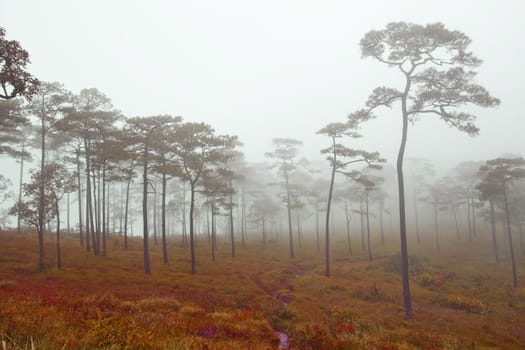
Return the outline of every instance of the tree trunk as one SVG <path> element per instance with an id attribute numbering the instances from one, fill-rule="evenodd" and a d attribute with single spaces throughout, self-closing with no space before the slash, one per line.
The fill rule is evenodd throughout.
<path id="1" fill-rule="evenodd" d="M 76 150 L 76 154 L 77 176 L 78 198 L 79 227 L 80 243 L 82 247 L 84 244 L 83 228 L 82 207 L 82 188 L 81 184 L 80 165 L 80 148 L 79 146 Z"/>
<path id="2" fill-rule="evenodd" d="M 191 263 L 191 273 L 194 274 L 196 273 L 195 249 L 194 228 L 194 204 L 195 186 L 195 182 L 194 182 L 190 180 L 190 211 L 189 215 L 190 225 L 190 241 Z"/>
<path id="3" fill-rule="evenodd" d="M 263 215 L 262 220 L 262 229 L 263 243 L 263 247 L 266 247 L 266 240 L 267 242 L 266 235 L 265 218 Z"/>
<path id="4" fill-rule="evenodd" d="M 469 242 L 472 242 L 472 230 L 471 217 L 470 202 L 470 198 L 467 198 L 467 218 L 468 222 L 469 238 Z"/>
<path id="5" fill-rule="evenodd" d="M 42 180 L 40 186 L 39 210 L 38 217 L 38 223 L 39 227 L 38 232 L 39 256 L 39 265 L 40 269 L 44 269 L 44 232 L 45 228 L 44 221 L 44 211 L 45 189 L 45 181 Z M 45 164 L 45 138 L 46 134 L 45 123 L 45 116 L 43 110 L 42 110 L 41 115 L 41 167 L 40 171 L 42 178 Z M 42 107 L 43 109 L 44 103 L 44 96 L 42 96 Z"/>
<path id="6" fill-rule="evenodd" d="M 23 179 L 24 161 L 25 155 L 24 157 L 25 149 L 25 139 L 23 139 L 22 142 L 22 146 L 20 164 L 19 184 L 19 188 L 18 203 L 21 203 L 22 199 L 23 185 Z M 18 212 L 17 215 L 17 231 L 19 235 L 21 232 L 21 219 L 20 212 Z"/>
<path id="7" fill-rule="evenodd" d="M 383 217 L 384 207 L 384 203 L 385 202 L 381 201 L 379 210 L 381 211 L 379 212 L 380 218 L 380 229 L 381 239 L 381 243 L 384 247 L 385 242 L 384 237 L 384 230 Z"/>
<path id="8" fill-rule="evenodd" d="M 326 221 L 325 230 L 325 276 L 328 277 L 330 276 L 330 241 L 329 224 L 331 204 L 333 193 L 333 189 L 335 180 L 336 166 L 336 148 L 335 137 L 332 137 L 332 153 L 333 157 L 332 162 L 332 168 L 330 184 L 327 203 Z"/>
<path id="9" fill-rule="evenodd" d="M 363 216 L 364 211 L 363 204 L 363 199 L 361 194 L 360 201 L 360 217 L 361 235 L 361 247 L 363 252 L 365 249 L 364 227 L 364 214 Z"/>
<path id="10" fill-rule="evenodd" d="M 162 205 L 161 214 L 162 236 L 162 243 L 163 259 L 163 263 L 166 264 L 168 263 L 167 240 L 166 242 L 166 198 L 167 182 L 166 175 L 167 174 L 163 173 L 162 178 Z"/>
<path id="11" fill-rule="evenodd" d="M 97 209 L 98 205 L 97 201 L 96 182 L 94 170 L 93 169 L 90 179 L 93 178 L 93 199 L 91 203 L 90 210 L 93 214 L 93 222 L 91 226 L 93 236 L 92 240 L 94 252 L 97 257 L 100 253 L 99 235 L 98 226 L 98 222 L 99 220 L 98 215 L 98 211 Z"/>
<path id="12" fill-rule="evenodd" d="M 153 231 L 154 241 L 154 245 L 156 245 L 158 244 L 157 237 L 157 230 L 158 226 L 157 221 L 157 195 L 156 184 L 154 184 L 155 188 L 154 191 L 154 195 L 153 214 Z"/>
<path id="13" fill-rule="evenodd" d="M 301 248 L 302 248 L 302 234 L 300 216 L 300 211 L 298 207 L 296 210 L 296 213 L 297 226 L 298 238 L 298 247 Z"/>
<path id="14" fill-rule="evenodd" d="M 100 169 L 97 169 L 97 171 L 93 170 L 93 175 L 94 187 L 95 197 L 96 227 L 97 249 L 100 255 L 101 247 L 101 219 L 102 221 L 101 212 L 101 186 L 100 181 L 101 183 Z"/>
<path id="15" fill-rule="evenodd" d="M 86 189 L 87 211 L 87 216 L 86 221 L 89 217 L 89 229 L 91 232 L 91 240 L 93 247 L 94 254 L 98 255 L 96 239 L 95 233 L 95 229 L 93 213 L 93 205 L 91 183 L 91 179 L 90 156 L 90 142 L 86 136 L 84 141 L 86 162 Z"/>
<path id="16" fill-rule="evenodd" d="M 293 238 L 292 231 L 292 223 L 290 201 L 290 194 L 289 181 L 288 174 L 286 168 L 284 168 L 284 172 L 286 184 L 287 198 L 287 212 L 288 218 L 289 240 L 289 246 L 290 254 L 291 258 L 294 258 Z"/>
<path id="17" fill-rule="evenodd" d="M 230 227 L 231 247 L 231 257 L 235 259 L 235 241 L 234 232 L 233 211 L 233 196 L 231 192 L 229 195 L 229 215 Z M 229 184 L 230 188 L 232 188 L 232 184 L 231 179 Z"/>
<path id="18" fill-rule="evenodd" d="M 57 217 L 56 238 L 56 244 L 57 264 L 57 269 L 61 269 L 62 266 L 61 261 L 60 238 L 60 213 L 59 209 L 58 198 L 55 198 L 55 209 L 57 213 Z"/>
<path id="19" fill-rule="evenodd" d="M 184 180 L 183 183 L 183 189 L 182 208 L 182 228 L 183 242 L 183 246 L 186 247 L 187 245 L 187 239 L 186 210 L 186 201 L 185 203 L 186 195 L 186 185 Z"/>
<path id="20" fill-rule="evenodd" d="M 476 214 L 474 202 L 474 199 L 472 199 L 472 206 L 471 204 L 472 212 L 472 225 L 473 237 L 475 238 L 477 237 L 476 222 Z"/>
<path id="21" fill-rule="evenodd" d="M 458 241 L 460 238 L 460 233 L 458 221 L 454 203 L 451 203 L 451 209 L 452 211 L 455 224 L 457 239 Z"/>
<path id="22" fill-rule="evenodd" d="M 400 236 L 401 246 L 401 259 L 403 294 L 405 313 L 406 319 L 411 319 L 413 316 L 409 281 L 408 258 L 408 253 L 406 233 L 405 193 L 403 167 L 403 161 L 407 139 L 408 123 L 407 100 L 408 93 L 411 84 L 410 75 L 406 72 L 406 85 L 401 99 L 402 105 L 402 137 L 397 159 L 398 194 L 399 198 Z"/>
<path id="23" fill-rule="evenodd" d="M 490 208 L 490 216 L 491 222 L 492 236 L 493 250 L 496 262 L 496 264 L 499 264 L 499 257 L 497 243 L 496 233 L 495 220 L 494 205 L 493 200 L 489 200 Z"/>
<path id="24" fill-rule="evenodd" d="M 211 237 L 212 257 L 212 261 L 215 261 L 216 241 L 216 233 L 215 214 L 215 207 L 214 202 L 215 204 L 215 198 L 212 198 L 211 207 Z"/>
<path id="25" fill-rule="evenodd" d="M 352 255 L 352 250 L 350 232 L 350 218 L 349 211 L 346 200 L 345 202 L 345 209 L 344 207 L 345 213 L 346 223 L 347 239 L 347 243 L 348 247 L 349 255 Z"/>
<path id="26" fill-rule="evenodd" d="M 143 183 L 143 244 L 144 268 L 145 274 L 151 274 L 149 254 L 149 244 L 148 221 L 148 208 L 147 201 L 148 193 L 147 189 L 148 185 L 148 175 L 147 177 L 148 163 L 147 159 L 148 157 L 148 148 L 146 144 L 144 147 L 144 152 Z"/>
<path id="27" fill-rule="evenodd" d="M 69 236 L 71 234 L 70 223 L 70 193 L 68 192 L 66 196 L 67 206 L 67 210 L 66 214 L 67 216 L 66 220 L 67 226 L 67 232 Z"/>
<path id="28" fill-rule="evenodd" d="M 369 212 L 369 199 L 368 195 L 369 195 L 368 191 L 365 191 L 366 205 L 366 214 L 367 234 L 367 239 L 368 257 L 369 261 L 373 261 L 372 260 L 371 239 L 370 234 Z"/>
<path id="29" fill-rule="evenodd" d="M 506 186 L 506 182 L 504 182 L 503 185 L 503 190 L 505 210 L 506 223 L 507 229 L 509 246 L 513 277 L 513 287 L 517 287 L 518 286 L 516 266 L 514 254 L 514 249 L 512 239 L 511 228 L 510 215 L 508 205 Z"/>
<path id="30" fill-rule="evenodd" d="M 127 230 L 128 222 L 129 200 L 130 192 L 130 186 L 132 178 L 131 174 L 127 179 L 126 192 L 125 206 L 124 215 L 124 245 L 125 249 L 128 249 L 128 234 Z"/>
<path id="31" fill-rule="evenodd" d="M 106 233 L 107 235 L 106 226 L 106 220 L 109 220 L 109 217 L 106 217 L 106 165 L 104 160 L 102 167 L 102 201 L 102 255 L 106 257 Z"/>
<path id="32" fill-rule="evenodd" d="M 440 243 L 438 225 L 438 204 L 436 200 L 434 203 L 434 208 L 435 226 L 436 245 L 436 248 L 439 255 L 440 253 Z"/>
<path id="33" fill-rule="evenodd" d="M 319 222 L 319 204 L 317 200 L 316 202 L 316 235 L 317 251 L 320 252 L 320 239 Z"/>

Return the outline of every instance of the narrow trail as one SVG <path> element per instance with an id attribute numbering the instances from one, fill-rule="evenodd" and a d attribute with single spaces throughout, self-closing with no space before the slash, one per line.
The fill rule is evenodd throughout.
<path id="1" fill-rule="evenodd" d="M 264 272 L 254 275 L 250 275 L 249 277 L 252 282 L 260 291 L 269 296 L 276 302 L 278 303 L 280 307 L 285 308 L 289 303 L 288 297 L 282 295 L 279 291 L 287 287 L 290 283 L 290 279 L 284 279 L 279 282 L 276 287 L 270 288 L 266 286 L 261 282 L 260 277 Z M 279 340 L 279 345 L 278 349 L 286 350 L 291 348 L 291 340 L 289 335 L 281 331 L 274 329 L 274 333 Z M 291 278 L 295 279 L 300 277 L 314 270 L 316 268 L 305 268 L 298 265 L 294 263 L 293 276 Z"/>

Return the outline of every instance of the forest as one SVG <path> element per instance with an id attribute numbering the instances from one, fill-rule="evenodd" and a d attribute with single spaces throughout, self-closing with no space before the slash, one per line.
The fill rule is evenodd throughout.
<path id="1" fill-rule="evenodd" d="M 8 28 L 0 28 L 0 157 L 15 159 L 18 169 L 0 169 L 0 203 L 3 209 L 0 236 L 0 337 L 2 349 L 523 349 L 525 345 L 525 290 L 522 286 L 525 263 L 525 159 L 513 149 L 496 158 L 462 161 L 446 174 L 438 169 L 432 159 L 405 157 L 408 131 L 423 118 L 437 118 L 458 132 L 475 137 L 479 132 L 476 110 L 498 107 L 501 101 L 475 80 L 483 62 L 471 50 L 471 38 L 438 22 L 425 25 L 395 21 L 368 32 L 357 42 L 362 57 L 375 65 L 391 67 L 402 89 L 380 85 L 371 91 L 366 101 L 342 118 L 324 121 L 324 127 L 312 131 L 326 140 L 318 149 L 326 161 L 310 160 L 301 153 L 305 141 L 291 137 L 273 137 L 270 148 L 262 150 L 265 162 L 254 162 L 244 156 L 243 145 L 251 141 L 215 130 L 220 127 L 170 114 L 138 116 L 123 115 L 110 97 L 93 87 L 74 93 L 60 82 L 41 81 L 30 72 L 30 53 L 9 36 Z M 357 147 L 356 139 L 367 139 L 366 124 L 381 121 L 383 110 L 392 110 L 402 123 L 396 161 L 389 161 L 376 150 Z"/>

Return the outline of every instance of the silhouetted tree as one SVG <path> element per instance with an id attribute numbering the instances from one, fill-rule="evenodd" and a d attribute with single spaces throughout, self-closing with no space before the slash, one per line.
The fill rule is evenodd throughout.
<path id="1" fill-rule="evenodd" d="M 96 88 L 82 89 L 78 95 L 73 96 L 72 101 L 72 106 L 64 111 L 65 114 L 63 119 L 56 123 L 55 127 L 59 130 L 67 134 L 72 138 L 81 141 L 83 145 L 85 161 L 86 187 L 86 235 L 91 234 L 91 240 L 93 244 L 93 251 L 95 255 L 100 255 L 100 232 L 96 229 L 94 213 L 95 207 L 95 182 L 94 169 L 92 165 L 93 154 L 96 143 L 100 141 L 98 128 L 102 125 L 107 125 L 117 120 L 118 116 L 118 112 L 114 110 L 110 99 Z M 89 244 L 87 248 L 89 251 Z"/>
<path id="2" fill-rule="evenodd" d="M 150 184 L 148 177 L 148 171 L 150 164 L 158 160 L 153 151 L 156 140 L 162 136 L 162 128 L 175 124 L 181 121 L 181 117 L 175 117 L 167 115 L 142 117 L 131 118 L 127 120 L 129 131 L 132 137 L 130 142 L 136 147 L 139 160 L 143 166 L 143 194 L 142 202 L 143 224 L 143 242 L 144 270 L 147 275 L 151 273 L 149 254 L 148 208 L 148 187 Z"/>
<path id="3" fill-rule="evenodd" d="M 195 248 L 195 228 L 194 224 L 195 200 L 195 194 L 200 182 L 205 174 L 210 171 L 209 166 L 218 160 L 219 155 L 219 150 L 223 148 L 222 140 L 216 136 L 214 130 L 210 125 L 203 123 L 186 122 L 180 125 L 176 130 L 176 139 L 178 140 L 176 153 L 181 163 L 184 173 L 183 177 L 190 185 L 190 210 L 189 214 L 190 224 L 190 237 L 191 271 L 193 275 L 196 271 Z"/>
<path id="4" fill-rule="evenodd" d="M 371 57 L 384 64 L 398 69 L 404 79 L 404 87 L 402 91 L 387 87 L 377 87 L 368 98 L 367 108 L 358 112 L 364 119 L 372 117 L 372 111 L 381 106 L 390 107 L 396 102 L 401 102 L 402 132 L 401 143 L 398 154 L 397 161 L 402 269 L 403 293 L 406 319 L 412 318 L 412 305 L 409 284 L 404 185 L 403 164 L 409 121 L 414 121 L 425 115 L 436 115 L 453 127 L 472 136 L 478 134 L 478 129 L 474 124 L 475 116 L 465 112 L 458 112 L 454 110 L 464 105 L 472 104 L 483 107 L 491 107 L 499 104 L 499 100 L 493 97 L 481 86 L 473 82 L 476 74 L 472 69 L 480 65 L 481 61 L 468 51 L 471 41 L 463 32 L 447 30 L 442 23 L 429 24 L 425 26 L 402 22 L 396 22 L 387 24 L 386 29 L 370 31 L 359 41 L 363 58 Z"/>
<path id="5" fill-rule="evenodd" d="M 355 139 L 362 136 L 356 131 L 360 123 L 359 115 L 355 117 L 350 115 L 348 123 L 330 123 L 316 133 L 325 135 L 329 137 L 331 145 L 327 148 L 321 150 L 321 154 L 328 154 L 327 160 L 329 161 L 331 168 L 331 176 L 328 194 L 325 230 L 325 276 L 330 277 L 330 242 L 329 225 L 330 213 L 333 191 L 335 180 L 335 174 L 340 173 L 348 177 L 355 178 L 355 172 L 345 170 L 351 164 L 364 162 L 370 167 L 379 167 L 377 163 L 386 161 L 379 157 L 379 153 L 373 152 L 374 153 L 348 148 L 336 140 L 346 135 Z"/>
<path id="6" fill-rule="evenodd" d="M 0 82 L 1 88 L 0 95 L 0 99 L 11 99 L 17 96 L 23 96 L 30 99 L 38 87 L 39 81 L 26 70 L 26 66 L 30 63 L 29 55 L 27 51 L 21 47 L 18 41 L 12 40 L 7 40 L 5 37 L 6 32 L 4 28 L 0 26 Z"/>
<path id="7" fill-rule="evenodd" d="M 40 241 L 43 240 L 43 227 L 53 219 L 59 215 L 59 211 L 58 200 L 66 193 L 74 190 L 74 180 L 62 165 L 57 163 L 50 163 L 45 165 L 42 171 L 34 172 L 32 174 L 30 183 L 24 184 L 24 194 L 26 199 L 17 203 L 10 211 L 11 216 L 19 213 L 24 222 L 35 227 L 39 238 L 39 255 L 38 264 L 40 269 L 44 269 L 44 245 Z M 59 232 L 60 226 L 58 223 L 57 228 L 57 264 L 60 265 L 60 237 Z M 44 198 L 41 198 L 42 194 L 41 190 L 42 186 L 41 182 L 45 182 Z"/>
<path id="8" fill-rule="evenodd" d="M 290 174 L 296 167 L 294 162 L 298 153 L 298 146 L 302 145 L 302 141 L 289 138 L 275 138 L 272 140 L 275 151 L 265 153 L 265 156 L 277 160 L 273 165 L 273 167 L 277 168 L 279 173 L 283 178 L 286 192 L 285 197 L 285 201 L 287 208 L 289 239 L 289 246 L 290 256 L 294 258 L 293 236 L 292 231 L 290 184 Z"/>
<path id="9" fill-rule="evenodd" d="M 518 283 L 516 266 L 514 254 L 514 249 L 512 239 L 509 203 L 507 190 L 508 184 L 514 180 L 525 178 L 525 159 L 521 158 L 498 158 L 486 161 L 486 164 L 480 167 L 480 174 L 483 180 L 482 181 L 478 188 L 486 193 L 490 193 L 497 189 L 495 185 L 499 186 L 499 190 L 503 197 L 504 208 L 511 260 L 513 276 L 513 286 L 517 287 Z"/>
<path id="10" fill-rule="evenodd" d="M 37 129 L 40 136 L 41 159 L 40 160 L 40 171 L 43 172 L 46 161 L 46 156 L 47 136 L 55 130 L 55 126 L 61 113 L 70 99 L 70 95 L 61 84 L 56 83 L 43 83 L 39 85 L 36 95 L 27 108 L 32 114 L 36 116 L 38 120 Z M 43 234 L 44 230 L 44 206 L 47 204 L 41 203 L 39 212 L 41 217 L 39 234 Z M 40 181 L 40 200 L 45 200 L 45 190 L 46 181 Z M 43 244 L 43 239 L 39 239 L 39 243 Z"/>

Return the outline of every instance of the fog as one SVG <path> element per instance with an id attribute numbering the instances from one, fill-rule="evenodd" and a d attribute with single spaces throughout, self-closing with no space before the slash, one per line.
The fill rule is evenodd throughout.
<path id="1" fill-rule="evenodd" d="M 8 1 L 0 0 L 0 23 L 7 29 L 7 38 L 18 40 L 30 54 L 32 64 L 29 70 L 42 81 L 58 81 L 74 92 L 94 86 L 112 99 L 113 105 L 127 117 L 165 114 L 180 115 L 187 121 L 206 121 L 219 132 L 239 136 L 248 162 L 264 162 L 273 137 L 292 137 L 302 141 L 301 156 L 323 165 L 319 150 L 329 145 L 327 139 L 314 133 L 329 122 L 344 122 L 348 114 L 362 107 L 373 88 L 379 86 L 400 87 L 403 82 L 398 73 L 371 59 L 361 59 L 359 40 L 371 29 L 382 29 L 390 21 L 404 21 L 422 24 L 441 22 L 449 29 L 462 31 L 472 39 L 471 50 L 484 61 L 478 70 L 477 81 L 502 102 L 498 108 L 467 110 L 478 116 L 479 136 L 473 138 L 450 128 L 438 118 L 427 116 L 410 126 L 406 158 L 429 158 L 441 173 L 445 173 L 462 161 L 491 159 L 505 153 L 523 154 L 522 87 L 525 83 L 525 74 L 522 68 L 525 57 L 522 15 L 525 11 L 525 3 L 521 1 L 340 1 L 165 1 Z M 366 124 L 361 131 L 365 137 L 357 141 L 347 140 L 348 145 L 380 152 L 392 167 L 399 146 L 401 118 L 398 108 L 379 110 L 378 118 Z M 2 172 L 15 181 L 17 173 L 13 160 L 1 157 Z"/>

